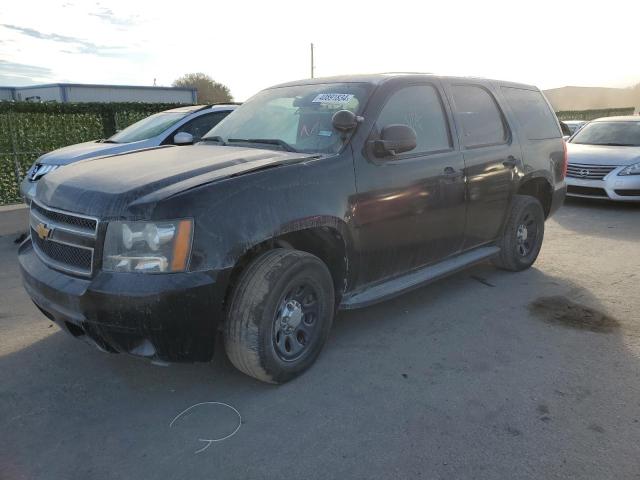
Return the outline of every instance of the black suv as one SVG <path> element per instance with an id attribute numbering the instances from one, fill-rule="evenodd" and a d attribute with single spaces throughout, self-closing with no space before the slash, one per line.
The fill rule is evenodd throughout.
<path id="1" fill-rule="evenodd" d="M 86 160 L 47 175 L 38 186 L 30 217 L 31 235 L 20 247 L 19 259 L 26 290 L 43 313 L 73 335 L 110 352 L 123 352 L 159 361 L 206 361 L 212 358 L 217 331 L 223 332 L 226 351 L 233 364 L 246 374 L 267 382 L 282 383 L 301 373 L 315 361 L 328 335 L 336 309 L 352 309 L 383 300 L 489 258 L 500 268 L 516 271 L 530 267 L 541 249 L 545 220 L 562 204 L 565 194 L 566 153 L 559 124 L 547 101 L 536 87 L 507 82 L 413 74 L 383 74 L 297 81 L 260 91 L 207 134 L 201 143 L 189 149 L 167 146 L 111 157 L 109 162 Z"/>

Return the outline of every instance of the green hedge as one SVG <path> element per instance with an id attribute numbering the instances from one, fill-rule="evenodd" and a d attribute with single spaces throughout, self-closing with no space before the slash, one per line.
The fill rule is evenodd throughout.
<path id="1" fill-rule="evenodd" d="M 42 154 L 68 145 L 111 136 L 117 131 L 151 114 L 184 105 L 170 104 L 124 103 L 42 103 L 20 102 L 0 102 L 0 204 L 16 203 L 20 201 L 18 187 L 19 183 L 30 166 Z"/>
<path id="2" fill-rule="evenodd" d="M 588 121 L 603 117 L 618 116 L 633 115 L 636 107 L 625 107 L 623 108 L 599 109 L 572 111 L 561 111 L 555 113 L 560 121 L 568 120 L 584 120 Z"/>

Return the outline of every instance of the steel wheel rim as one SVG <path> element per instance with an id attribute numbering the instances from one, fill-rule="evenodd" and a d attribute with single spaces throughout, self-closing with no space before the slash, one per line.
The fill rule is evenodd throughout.
<path id="1" fill-rule="evenodd" d="M 538 234 L 538 226 L 533 215 L 530 213 L 526 213 L 516 229 L 516 249 L 518 254 L 522 257 L 528 256 L 535 248 Z"/>
<path id="2" fill-rule="evenodd" d="M 316 289 L 307 282 L 300 282 L 293 286 L 283 297 L 279 303 L 274 319 L 272 338 L 273 347 L 278 357 L 283 361 L 292 362 L 297 360 L 307 352 L 317 336 L 319 309 L 318 295 Z"/>

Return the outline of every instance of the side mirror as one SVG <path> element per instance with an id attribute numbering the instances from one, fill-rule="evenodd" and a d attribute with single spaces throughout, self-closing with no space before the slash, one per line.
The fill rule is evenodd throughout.
<path id="1" fill-rule="evenodd" d="M 184 145 L 193 144 L 194 140 L 194 139 L 193 135 L 187 132 L 178 132 L 173 138 L 173 143 L 177 145 Z"/>
<path id="2" fill-rule="evenodd" d="M 415 149 L 417 144 L 417 138 L 415 130 L 410 126 L 402 124 L 394 124 L 386 126 L 382 129 L 380 139 L 374 142 L 374 149 L 376 156 L 381 157 L 395 155 Z"/>
<path id="3" fill-rule="evenodd" d="M 356 116 L 352 111 L 348 110 L 340 110 L 333 115 L 332 120 L 332 124 L 335 129 L 341 132 L 347 132 L 356 128 L 357 124 L 362 121 L 362 117 Z"/>

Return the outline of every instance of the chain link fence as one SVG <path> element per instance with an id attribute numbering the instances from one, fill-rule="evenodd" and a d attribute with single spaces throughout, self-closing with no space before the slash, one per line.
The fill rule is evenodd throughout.
<path id="1" fill-rule="evenodd" d="M 40 155 L 65 146 L 111 136 L 117 131 L 153 113 L 183 105 L 169 104 L 125 103 L 93 103 L 71 104 L 15 102 L 0 102 L 0 205 L 20 202 L 19 191 L 19 184 L 29 168 Z"/>

